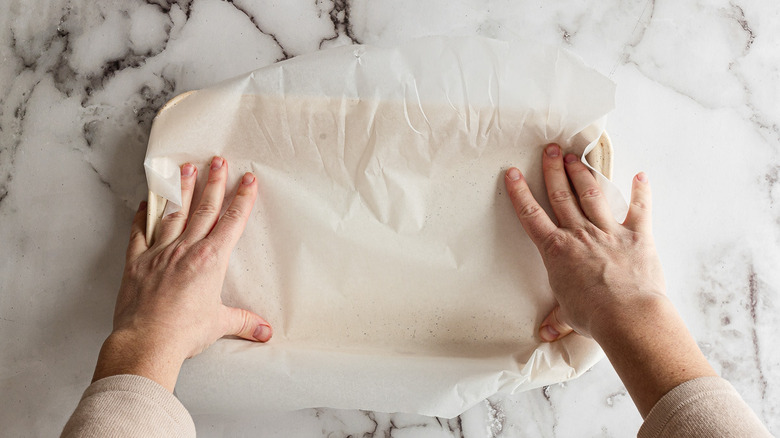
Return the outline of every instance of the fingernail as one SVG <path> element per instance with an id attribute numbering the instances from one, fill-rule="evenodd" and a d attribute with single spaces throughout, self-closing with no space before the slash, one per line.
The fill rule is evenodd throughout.
<path id="1" fill-rule="evenodd" d="M 506 174 L 507 178 L 511 180 L 511 181 L 515 181 L 519 180 L 520 176 L 520 173 L 518 169 L 514 168 L 510 168 L 507 172 Z"/>
<path id="2" fill-rule="evenodd" d="M 540 336 L 541 334 L 542 339 L 548 342 L 551 342 L 557 339 L 560 335 L 560 333 L 554 329 L 549 325 L 545 325 L 547 326 L 542 327 L 540 331 Z"/>
<path id="3" fill-rule="evenodd" d="M 147 209 L 147 201 L 141 201 L 139 205 L 139 210 L 143 210 Z"/>
<path id="4" fill-rule="evenodd" d="M 242 180 L 242 184 L 245 185 L 250 185 L 255 181 L 255 177 L 251 173 L 247 173 L 243 176 Z"/>
<path id="5" fill-rule="evenodd" d="M 181 176 L 184 177 L 188 177 L 193 175 L 195 170 L 195 169 L 194 165 L 187 163 L 182 167 L 181 172 Z"/>
<path id="6" fill-rule="evenodd" d="M 648 178 L 646 174 L 643 172 L 641 172 L 636 175 L 636 178 L 639 182 L 646 183 L 648 182 Z"/>
<path id="7" fill-rule="evenodd" d="M 552 158 L 557 157 L 558 157 L 560 153 L 560 149 L 558 145 L 554 144 L 551 144 L 547 146 L 546 151 L 547 156 Z"/>
<path id="8" fill-rule="evenodd" d="M 564 161 L 568 164 L 575 162 L 577 160 L 577 156 L 573 154 L 568 154 L 564 157 Z"/>
<path id="9" fill-rule="evenodd" d="M 270 339 L 272 334 L 272 330 L 270 326 L 264 325 L 258 325 L 253 333 L 253 337 L 257 340 L 261 342 L 266 342 Z"/>
<path id="10" fill-rule="evenodd" d="M 210 170 L 217 170 L 221 168 L 223 164 L 223 159 L 219 157 L 214 157 L 212 160 L 210 168 L 212 169 Z"/>

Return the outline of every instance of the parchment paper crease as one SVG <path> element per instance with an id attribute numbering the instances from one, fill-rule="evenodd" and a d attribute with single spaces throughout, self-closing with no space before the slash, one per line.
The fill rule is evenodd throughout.
<path id="1" fill-rule="evenodd" d="M 242 172 L 253 171 L 260 182 L 260 195 L 247 229 L 233 255 L 223 291 L 224 302 L 263 314 L 274 326 L 275 336 L 266 346 L 225 338 L 185 365 L 176 392 L 193 413 L 237 413 L 257 410 L 325 407 L 418 413 L 452 418 L 495 392 L 521 391 L 577 377 L 603 357 L 595 342 L 573 335 L 551 345 L 540 342 L 535 329 L 554 304 L 541 259 L 517 221 L 503 186 L 503 171 L 512 164 L 524 171 L 538 199 L 545 200 L 540 165 L 542 147 L 553 140 L 582 155 L 602 134 L 606 114 L 613 108 L 614 84 L 564 50 L 519 42 L 509 43 L 477 38 L 429 38 L 393 48 L 349 46 L 298 57 L 188 95 L 162 111 L 154 121 L 145 163 L 149 189 L 180 206 L 179 165 L 189 161 L 198 165 L 204 178 L 210 157 L 219 154 L 229 161 L 231 193 Z M 612 187 L 604 186 L 613 198 L 616 218 L 624 214 L 625 204 Z"/>

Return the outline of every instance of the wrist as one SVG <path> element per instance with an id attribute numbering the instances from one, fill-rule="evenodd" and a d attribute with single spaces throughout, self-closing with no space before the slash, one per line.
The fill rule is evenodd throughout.
<path id="1" fill-rule="evenodd" d="M 165 343 L 140 333 L 124 330 L 112 332 L 104 342 L 99 355 L 92 381 L 115 375 L 126 374 L 138 375 L 153 380 L 172 392 L 177 380 L 180 369 L 186 357 L 167 347 Z"/>
<path id="2" fill-rule="evenodd" d="M 622 306 L 601 309 L 598 315 L 599 323 L 593 325 L 592 336 L 601 346 L 631 395 L 642 416 L 646 416 L 658 400 L 679 384 L 699 377 L 716 375 L 697 345 L 671 301 L 663 294 L 643 294 L 625 302 Z"/>
<path id="3" fill-rule="evenodd" d="M 602 345 L 618 337 L 623 337 L 646 333 L 648 329 L 671 314 L 676 315 L 676 310 L 666 295 L 661 293 L 642 293 L 619 300 L 614 301 L 609 304 L 598 307 L 593 313 L 590 326 L 590 334 L 592 338 Z"/>

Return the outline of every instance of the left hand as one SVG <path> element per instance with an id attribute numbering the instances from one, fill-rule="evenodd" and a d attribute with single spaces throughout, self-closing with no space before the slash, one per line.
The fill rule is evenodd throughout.
<path id="1" fill-rule="evenodd" d="M 221 293 L 230 255 L 245 227 L 257 195 L 257 180 L 251 173 L 245 174 L 231 203 L 220 219 L 219 215 L 224 197 L 227 175 L 227 163 L 222 157 L 214 157 L 200 203 L 188 219 L 198 169 L 190 163 L 181 167 L 183 205 L 181 210 L 162 218 L 158 240 L 148 247 L 145 238 L 146 207 L 142 205 L 136 214 L 132 227 L 124 274 L 115 309 L 113 331 L 104 344 L 100 354 L 93 381 L 116 374 L 137 374 L 154 380 L 172 391 L 183 361 L 200 353 L 222 336 L 233 335 L 254 341 L 267 342 L 273 333 L 270 324 L 250 311 L 226 306 L 222 303 Z"/>

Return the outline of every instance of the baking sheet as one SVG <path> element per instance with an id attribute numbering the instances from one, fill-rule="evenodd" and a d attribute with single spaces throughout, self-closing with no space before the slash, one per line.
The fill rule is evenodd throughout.
<path id="1" fill-rule="evenodd" d="M 225 338 L 184 365 L 176 393 L 193 413 L 231 413 L 323 407 L 418 413 L 452 418 L 495 392 L 519 392 L 579 376 L 604 356 L 593 341 L 574 334 L 552 344 L 541 343 L 536 328 L 554 304 L 540 257 L 516 219 L 503 185 L 503 171 L 511 165 L 521 168 L 538 199 L 545 201 L 540 164 L 543 145 L 553 141 L 583 156 L 601 137 L 607 114 L 613 108 L 614 84 L 565 50 L 521 42 L 502 42 L 480 38 L 430 38 L 391 48 L 348 46 L 298 57 L 190 94 L 169 106 L 155 118 L 145 161 L 149 189 L 168 200 L 169 210 L 181 205 L 178 166 L 189 160 L 205 170 L 212 155 L 222 155 L 229 161 L 231 192 L 243 171 L 253 171 L 261 191 L 247 230 L 233 253 L 222 296 L 227 304 L 246 307 L 264 316 L 274 327 L 274 339 L 265 345 Z M 625 203 L 602 177 L 618 218 L 625 213 Z"/>

